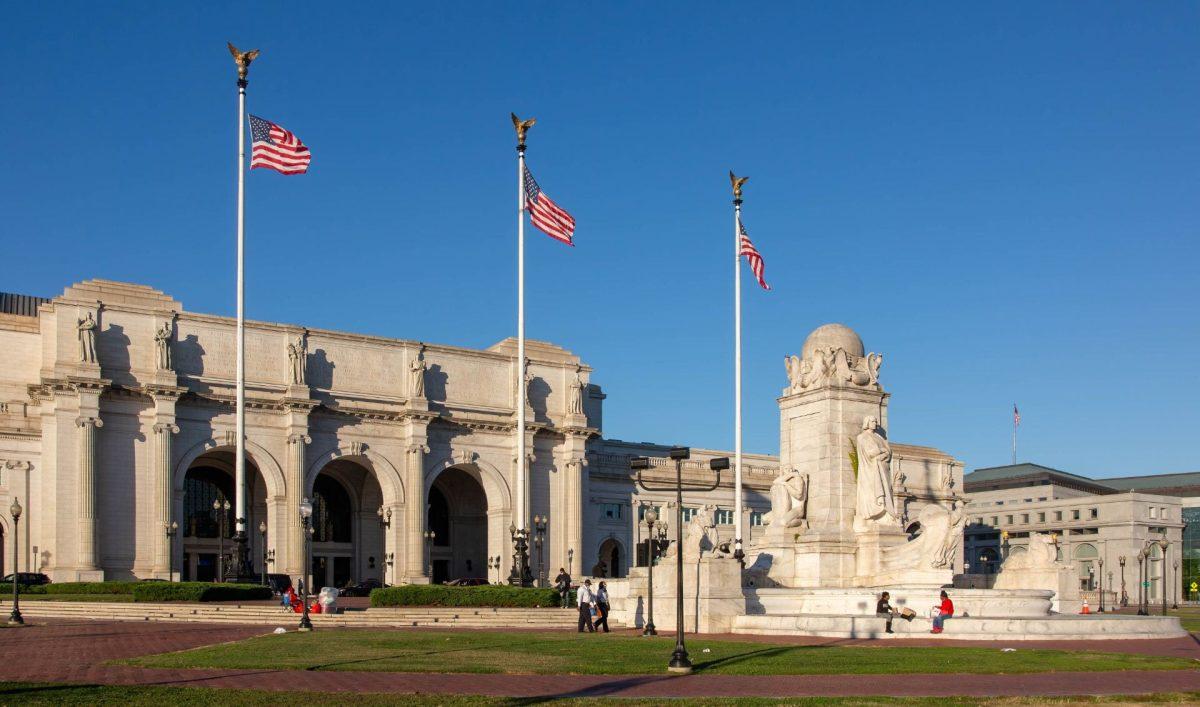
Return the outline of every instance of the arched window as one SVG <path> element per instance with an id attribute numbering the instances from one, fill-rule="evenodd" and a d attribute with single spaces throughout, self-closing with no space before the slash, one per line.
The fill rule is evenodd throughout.
<path id="1" fill-rule="evenodd" d="M 351 522 L 352 510 L 350 498 L 343 486 L 331 477 L 322 475 L 314 482 L 313 505 L 314 542 L 332 542 L 347 543 L 352 542 Z"/>
<path id="2" fill-rule="evenodd" d="M 218 538 L 220 526 L 219 513 L 213 509 L 214 501 L 230 501 L 231 508 L 225 515 L 225 538 L 234 537 L 233 481 L 228 474 L 221 470 L 209 467 L 197 467 L 187 471 L 184 484 L 183 535 L 187 537 L 204 538 Z"/>

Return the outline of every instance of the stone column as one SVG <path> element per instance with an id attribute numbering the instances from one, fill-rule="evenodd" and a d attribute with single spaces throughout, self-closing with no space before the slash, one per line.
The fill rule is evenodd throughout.
<path id="1" fill-rule="evenodd" d="M 180 428 L 172 423 L 155 423 L 153 427 L 155 456 L 154 463 L 157 489 L 156 510 L 156 527 L 157 535 L 153 572 L 156 577 L 169 577 L 171 562 L 171 540 L 165 533 L 172 520 L 173 512 L 173 466 L 173 435 L 179 433 Z"/>
<path id="2" fill-rule="evenodd" d="M 396 558 L 394 567 L 398 577 L 408 583 L 429 583 L 429 578 L 426 574 L 423 533 L 426 529 L 426 498 L 424 486 L 424 472 L 425 456 L 429 450 L 423 443 L 409 445 L 406 451 L 405 480 L 406 499 L 403 516 L 403 548 L 401 557 Z"/>
<path id="3" fill-rule="evenodd" d="M 99 569 L 96 547 L 97 522 L 96 517 L 96 481 L 97 429 L 104 425 L 100 417 L 80 417 L 76 421 L 79 430 L 77 520 L 78 535 L 77 548 L 77 569 L 82 573 L 96 573 Z M 81 573 L 80 580 L 87 581 Z"/>
<path id="4" fill-rule="evenodd" d="M 291 433 L 287 439 L 287 463 L 286 496 L 283 512 L 283 522 L 276 525 L 286 529 L 286 566 L 279 571 L 299 578 L 303 573 L 303 556 L 304 542 L 302 525 L 299 513 L 300 504 L 305 495 L 305 471 L 306 447 L 311 441 L 311 437 L 302 433 Z M 278 544 L 276 542 L 277 558 L 279 557 Z"/>

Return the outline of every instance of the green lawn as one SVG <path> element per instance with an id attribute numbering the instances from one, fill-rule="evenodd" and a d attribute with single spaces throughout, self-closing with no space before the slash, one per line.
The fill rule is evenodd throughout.
<path id="1" fill-rule="evenodd" d="M 474 696 L 441 696 L 373 693 L 357 694 L 350 701 L 345 694 L 305 692 L 280 692 L 186 687 L 144 687 L 19 683 L 0 682 L 0 704 L 67 705 L 141 705 L 156 707 L 166 704 L 184 707 L 238 705 L 252 707 L 275 707 L 286 704 L 302 704 L 307 706 L 355 704 L 370 707 L 385 705 L 403 705 L 417 707 L 480 705 L 503 707 L 534 704 L 591 706 L 616 704 L 632 707 L 643 707 L 667 703 L 703 707 L 734 705 L 749 707 L 772 705 L 808 705 L 904 707 L 973 706 L 1030 707 L 1035 705 L 1160 704 L 1196 704 L 1200 699 L 1200 693 L 1165 693 L 1156 695 L 1048 698 L 904 698 L 878 697 L 854 698 L 794 698 L 778 699 L 756 698 L 720 698 L 676 700 L 652 699 L 587 699 L 565 700 L 517 699 Z"/>
<path id="2" fill-rule="evenodd" d="M 567 674 L 662 674 L 675 642 L 672 637 L 643 638 L 627 634 L 524 633 L 417 631 L 328 630 L 265 636 L 186 651 L 140 657 L 126 662 L 145 667 L 275 669 L 366 671 Z M 1103 671 L 1133 669 L 1196 669 L 1198 663 L 1187 659 L 1083 651 L 1023 650 L 1011 652 L 975 647 L 800 646 L 721 640 L 694 639 L 687 644 L 697 672 L 748 675 L 946 673 L 1017 673 L 1063 671 Z"/>

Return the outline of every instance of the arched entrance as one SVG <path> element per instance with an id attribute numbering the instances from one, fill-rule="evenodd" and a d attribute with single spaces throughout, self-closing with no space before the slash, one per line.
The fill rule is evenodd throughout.
<path id="1" fill-rule="evenodd" d="M 236 503 L 234 470 L 235 452 L 231 449 L 223 448 L 204 452 L 190 464 L 184 476 L 182 511 L 179 517 L 182 561 L 178 566 L 182 581 L 218 581 L 222 566 L 232 570 L 234 544 Z M 247 490 L 247 525 L 248 547 L 253 573 L 262 572 L 262 550 L 259 546 L 258 524 L 267 518 L 265 481 L 249 457 L 246 466 Z M 227 511 L 223 508 L 226 501 L 230 507 Z M 214 501 L 221 507 L 214 509 Z"/>
<path id="2" fill-rule="evenodd" d="M 1096 589 L 1096 571 L 1094 563 L 1098 558 L 1098 552 L 1095 546 L 1089 543 L 1084 543 L 1075 546 L 1073 553 L 1080 589 L 1086 591 L 1090 591 Z"/>
<path id="3" fill-rule="evenodd" d="M 487 579 L 488 525 L 488 500 L 484 488 L 474 475 L 459 467 L 451 467 L 438 474 L 428 494 L 428 529 L 436 533 L 432 546 L 427 546 L 429 568 L 432 581 L 438 583 L 456 579 Z"/>
<path id="4" fill-rule="evenodd" d="M 625 577 L 624 555 L 621 545 L 615 538 L 608 538 L 601 545 L 598 552 L 598 562 L 592 569 L 592 575 L 612 578 Z"/>
<path id="5" fill-rule="evenodd" d="M 402 522 L 402 518 L 381 516 L 379 511 L 384 506 L 382 489 L 369 462 L 360 457 L 339 457 L 325 465 L 315 477 L 309 494 L 313 507 L 312 523 L 311 566 L 312 586 L 314 590 L 329 586 L 340 588 L 369 579 L 385 582 L 385 523 Z"/>

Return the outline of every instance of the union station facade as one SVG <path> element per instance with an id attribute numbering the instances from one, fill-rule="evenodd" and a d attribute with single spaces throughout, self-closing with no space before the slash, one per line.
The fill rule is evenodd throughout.
<path id="1" fill-rule="evenodd" d="M 69 287 L 52 299 L 0 294 L 0 521 L 3 573 L 12 572 L 14 526 L 7 510 L 15 497 L 23 505 L 18 550 L 20 571 L 43 571 L 55 581 L 163 578 L 214 580 L 222 553 L 230 553 L 235 512 L 212 508 L 235 499 L 235 320 L 187 311 L 173 297 L 145 286 L 92 279 Z M 247 538 L 254 571 L 302 576 L 304 543 L 299 507 L 305 498 L 313 502 L 312 568 L 315 587 L 372 579 L 395 585 L 463 578 L 506 579 L 513 559 L 510 525 L 517 522 L 516 406 L 519 394 L 515 339 L 480 350 L 248 320 L 246 327 Z M 530 551 L 533 572 L 618 576 L 646 560 L 648 538 L 641 517 L 650 505 L 666 511 L 673 493 L 640 490 L 628 467 L 630 456 L 654 457 L 648 479 L 674 480 L 664 446 L 603 438 L 603 392 L 579 357 L 551 343 L 527 341 L 528 526 L 536 515 L 545 520 L 545 532 Z M 894 460 L 913 485 L 935 488 L 962 476 L 959 462 L 932 448 L 893 444 Z M 759 533 L 779 458 L 765 455 L 744 455 L 746 540 Z M 718 539 L 733 539 L 732 472 L 713 491 L 684 495 L 684 516 L 702 515 Z M 708 459 L 730 453 L 694 448 L 684 476 L 709 481 Z"/>

